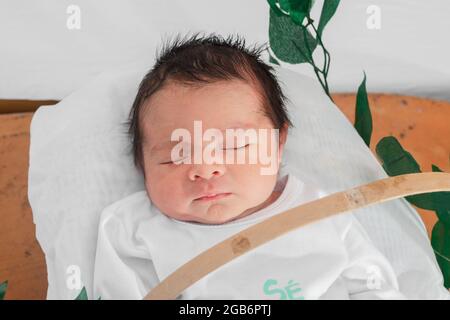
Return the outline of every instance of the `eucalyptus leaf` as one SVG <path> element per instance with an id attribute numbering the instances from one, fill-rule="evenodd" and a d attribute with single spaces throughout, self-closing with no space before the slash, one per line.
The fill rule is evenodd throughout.
<path id="1" fill-rule="evenodd" d="M 289 13 L 291 9 L 290 2 L 291 4 L 291 0 L 281 0 L 277 1 L 279 4 L 280 8 L 284 11 Z"/>
<path id="2" fill-rule="evenodd" d="M 383 168 L 387 172 L 389 176 L 395 176 L 403 174 L 420 173 L 421 171 L 420 167 L 411 154 L 404 149 L 395 137 L 389 136 L 381 139 L 376 148 L 376 152 L 382 163 Z M 434 193 L 428 193 L 405 197 L 406 200 L 417 207 L 428 210 L 436 211 L 439 217 L 443 217 L 443 222 L 447 224 L 450 207 L 450 192 L 436 192 Z"/>
<path id="3" fill-rule="evenodd" d="M 440 221 L 438 221 L 433 228 L 432 232 L 431 243 L 436 256 L 436 259 L 442 272 L 444 279 L 444 285 L 447 289 L 450 288 L 450 228 Z"/>
<path id="4" fill-rule="evenodd" d="M 433 204 L 435 208 L 434 209 L 440 221 L 444 224 L 449 228 L 450 228 L 450 192 L 434 192 L 436 193 L 432 193 Z M 435 165 L 432 165 L 432 171 L 435 172 L 443 172 L 442 170 Z"/>
<path id="5" fill-rule="evenodd" d="M 83 287 L 79 294 L 75 299 L 76 300 L 88 300 L 87 292 L 86 291 L 85 287 Z"/>
<path id="6" fill-rule="evenodd" d="M 449 197 L 448 196 L 442 197 L 439 192 L 434 192 L 436 193 L 428 193 L 406 197 L 407 200 L 414 205 L 422 209 L 436 211 L 437 215 L 441 215 L 437 212 L 442 210 L 440 208 L 444 206 L 445 202 L 450 203 L 445 199 Z"/>
<path id="7" fill-rule="evenodd" d="M 269 62 L 274 63 L 272 64 L 280 65 L 280 64 L 277 59 L 272 56 L 273 55 L 269 53 Z"/>
<path id="8" fill-rule="evenodd" d="M 435 210 L 439 220 L 449 228 L 450 228 L 450 210 L 448 209 L 438 209 L 436 210 Z M 447 203 L 448 205 L 448 202 Z"/>
<path id="9" fill-rule="evenodd" d="M 307 14 L 305 12 L 299 11 L 292 11 L 290 12 L 290 16 L 292 20 L 293 21 L 298 25 L 302 25 L 305 18 L 306 18 Z"/>
<path id="10" fill-rule="evenodd" d="M 382 162 L 382 166 L 389 176 L 395 176 L 403 174 L 412 173 L 417 173 L 421 172 L 420 167 L 410 153 L 403 149 L 403 148 L 396 138 L 392 136 L 387 136 L 380 140 L 376 147 L 376 152 Z"/>
<path id="11" fill-rule="evenodd" d="M 277 5 L 278 1 L 276 0 L 267 0 L 268 3 L 270 7 L 273 11 L 273 13 L 277 15 L 278 16 L 283 16 L 284 14 Z"/>
<path id="12" fill-rule="evenodd" d="M 3 300 L 6 293 L 6 292 L 8 285 L 8 281 L 4 281 L 4 282 L 0 284 L 0 300 Z"/>
<path id="13" fill-rule="evenodd" d="M 301 12 L 305 14 L 305 15 L 309 15 L 312 7 L 315 1 L 313 0 L 289 0 L 290 4 L 290 12 L 293 11 Z"/>
<path id="14" fill-rule="evenodd" d="M 405 150 L 403 148 L 396 138 L 392 136 L 387 136 L 380 140 L 376 147 L 376 152 L 382 163 L 382 166 L 389 176 L 394 176 L 412 173 L 421 173 L 420 167 L 411 154 Z M 405 197 L 406 200 L 420 208 L 432 210 L 433 206 L 433 199 L 427 194 L 418 195 Z"/>
<path id="15" fill-rule="evenodd" d="M 309 15 L 313 2 L 312 0 L 279 0 L 280 7 L 283 11 L 288 12 L 291 18 L 296 24 L 301 25 L 306 17 Z"/>
<path id="16" fill-rule="evenodd" d="M 309 52 L 313 53 L 317 45 L 316 41 L 309 31 L 304 27 L 296 24 L 287 16 L 279 16 L 271 8 L 270 12 L 269 35 L 270 47 L 278 59 L 291 64 L 296 64 L 308 62 L 312 58 Z M 305 34 L 306 36 L 306 42 L 305 39 Z"/>
<path id="17" fill-rule="evenodd" d="M 364 78 L 358 89 L 356 100 L 355 122 L 354 126 L 357 131 L 368 147 L 370 143 L 372 132 L 372 118 L 367 95 L 366 86 L 366 76 L 364 72 Z"/>
<path id="18" fill-rule="evenodd" d="M 325 27 L 328 23 L 335 13 L 340 2 L 340 0 L 324 0 L 323 4 L 320 18 L 319 23 L 317 30 L 318 36 L 321 37 L 324 29 Z"/>

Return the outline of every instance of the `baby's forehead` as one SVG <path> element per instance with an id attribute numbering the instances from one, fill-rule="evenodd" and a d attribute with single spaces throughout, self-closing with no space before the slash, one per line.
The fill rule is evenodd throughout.
<path id="1" fill-rule="evenodd" d="M 252 119 L 247 119 L 247 121 L 233 121 L 235 122 L 224 121 L 220 124 L 214 126 L 208 125 L 208 122 L 194 121 L 193 124 L 182 126 L 173 126 L 161 124 L 157 127 L 153 126 L 152 130 L 143 133 L 146 138 L 142 140 L 149 146 L 152 146 L 173 140 L 176 137 L 188 134 L 192 139 L 196 138 L 203 138 L 206 136 L 217 135 L 225 137 L 230 134 L 234 135 L 239 132 L 244 133 L 263 128 L 267 128 L 268 126 L 263 126 L 257 121 L 252 121 Z"/>
<path id="2" fill-rule="evenodd" d="M 212 128 L 223 129 L 235 127 L 254 127 L 260 124 L 267 116 L 259 96 L 251 86 L 242 82 L 221 81 L 195 88 L 174 84 L 170 84 L 154 95 L 147 104 L 141 121 L 143 131 L 155 135 L 159 133 L 167 135 L 167 131 L 172 131 L 178 128 L 193 128 L 194 122 L 200 122 L 203 128 Z"/>

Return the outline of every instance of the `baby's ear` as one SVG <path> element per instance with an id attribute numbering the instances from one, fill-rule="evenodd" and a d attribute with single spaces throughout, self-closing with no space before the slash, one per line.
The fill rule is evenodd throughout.
<path id="1" fill-rule="evenodd" d="M 282 125 L 282 126 L 279 130 L 279 142 L 280 148 L 284 147 L 285 144 L 287 140 L 288 130 L 288 124 L 286 123 Z"/>
<path id="2" fill-rule="evenodd" d="M 288 132 L 288 124 L 284 124 L 279 130 L 279 137 L 278 156 L 278 162 L 281 163 L 283 151 L 287 140 Z"/>

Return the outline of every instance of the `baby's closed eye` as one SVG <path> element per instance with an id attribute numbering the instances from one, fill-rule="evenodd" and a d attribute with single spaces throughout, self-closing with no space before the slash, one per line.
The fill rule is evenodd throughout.
<path id="1" fill-rule="evenodd" d="M 176 164 L 181 162 L 189 157 L 190 156 L 186 156 L 186 157 L 178 159 L 173 161 L 171 160 L 166 161 L 159 163 L 162 165 L 172 164 Z M 248 143 L 244 145 L 239 147 L 229 148 L 224 148 L 221 150 L 233 150 L 242 149 L 247 147 L 251 144 Z"/>

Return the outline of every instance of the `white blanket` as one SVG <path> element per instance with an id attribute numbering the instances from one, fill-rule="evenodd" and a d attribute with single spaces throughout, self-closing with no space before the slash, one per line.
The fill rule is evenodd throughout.
<path id="1" fill-rule="evenodd" d="M 148 68 L 125 68 L 104 74 L 71 95 L 55 106 L 40 107 L 34 115 L 31 125 L 30 157 L 28 194 L 36 229 L 36 235 L 46 256 L 49 287 L 47 298 L 74 299 L 82 288 L 69 287 L 67 283 L 69 276 L 74 275 L 73 270 L 80 270 L 81 285 L 86 286 L 89 298 L 93 298 L 93 275 L 99 218 L 103 209 L 113 203 L 145 188 L 142 176 L 134 168 L 128 139 L 123 124 L 127 117 L 139 83 Z M 300 180 L 313 182 L 318 185 L 328 194 L 387 177 L 377 160 L 364 143 L 351 124 L 335 105 L 331 103 L 316 80 L 282 69 L 277 69 L 277 73 L 290 102 L 287 107 L 295 127 L 289 133 L 283 156 L 287 172 L 295 174 Z M 443 280 L 425 229 L 418 214 L 405 200 L 401 199 L 355 211 L 354 215 L 365 229 L 369 237 L 394 268 L 401 292 L 410 298 L 440 298 L 450 296 L 443 286 Z"/>
<path id="2" fill-rule="evenodd" d="M 395 273 L 389 262 L 374 246 L 364 230 L 350 212 L 307 225 L 248 252 L 207 275 L 181 293 L 180 299 L 280 299 L 284 300 L 337 299 L 402 299 Z M 94 297 L 105 299 L 141 299 L 161 281 L 197 255 L 223 240 L 257 223 L 300 204 L 317 199 L 325 195 L 317 186 L 298 180 L 293 174 L 279 178 L 279 184 L 284 182 L 285 187 L 278 199 L 267 207 L 243 218 L 223 224 L 211 225 L 175 220 L 160 212 L 150 201 L 146 191 L 135 193 L 115 203 L 104 210 L 100 220 L 94 275 Z"/>

